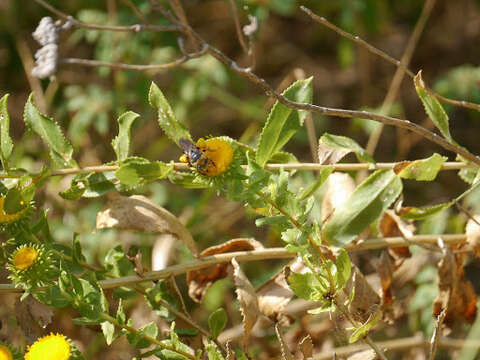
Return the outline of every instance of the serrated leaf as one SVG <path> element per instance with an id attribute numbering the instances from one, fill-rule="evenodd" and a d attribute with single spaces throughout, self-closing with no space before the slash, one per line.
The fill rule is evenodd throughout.
<path id="1" fill-rule="evenodd" d="M 322 233 L 325 240 L 330 244 L 339 247 L 343 247 L 352 241 L 387 209 L 400 194 L 402 190 L 402 183 L 399 177 L 391 170 L 379 170 L 372 174 L 361 184 L 357 187 L 347 200 L 339 205 L 323 228 Z"/>
<path id="2" fill-rule="evenodd" d="M 271 157 L 281 149 L 298 130 L 302 128 L 306 113 L 305 111 L 296 111 L 276 101 L 267 119 L 262 131 L 260 141 L 256 155 L 256 162 L 263 167 Z M 282 95 L 291 100 L 303 103 L 311 103 L 313 94 L 312 77 L 304 80 L 298 80 L 285 90 Z"/>
<path id="3" fill-rule="evenodd" d="M 10 122 L 10 118 L 8 112 L 7 101 L 9 94 L 5 94 L 0 100 L 0 158 L 2 165 L 3 169 L 8 169 L 8 161 L 11 155 L 13 148 L 13 143 L 9 132 Z"/>
<path id="4" fill-rule="evenodd" d="M 132 111 L 128 111 L 120 116 L 118 119 L 119 129 L 119 135 L 112 140 L 112 145 L 117 156 L 117 160 L 121 161 L 125 160 L 128 156 L 130 145 L 130 130 L 133 123 L 135 119 L 139 117 L 139 115 Z"/>
<path id="5" fill-rule="evenodd" d="M 421 74 L 420 70 L 414 78 L 414 83 L 417 94 L 422 102 L 424 106 L 425 110 L 429 117 L 434 123 L 441 133 L 448 141 L 452 143 L 454 142 L 451 136 L 449 128 L 449 120 L 448 116 L 437 98 L 429 94 L 426 89 Z"/>
<path id="6" fill-rule="evenodd" d="M 153 81 L 150 88 L 148 97 L 150 105 L 158 110 L 158 121 L 161 128 L 168 137 L 178 145 L 181 138 L 192 140 L 188 128 L 182 123 L 177 120 L 170 105 L 162 92 Z"/>
<path id="7" fill-rule="evenodd" d="M 320 281 L 317 276 L 310 272 L 305 273 L 291 273 L 287 278 L 288 283 L 290 288 L 298 297 L 306 300 L 315 301 L 320 301 L 322 297 L 328 290 L 327 284 Z"/>
<path id="8" fill-rule="evenodd" d="M 319 140 L 318 150 L 319 160 L 320 164 L 334 164 L 341 160 L 345 156 L 349 153 L 354 152 L 360 162 L 366 162 L 375 163 L 375 162 L 371 155 L 356 142 L 348 137 L 335 135 L 325 133 Z"/>
<path id="9" fill-rule="evenodd" d="M 113 343 L 115 332 L 115 326 L 111 323 L 107 321 L 101 323 L 102 332 L 103 332 L 107 345 L 111 345 L 112 341 Z"/>
<path id="10" fill-rule="evenodd" d="M 208 360 L 225 360 L 223 356 L 215 344 L 211 343 L 210 343 L 205 346 L 205 348 L 208 358 Z"/>
<path id="11" fill-rule="evenodd" d="M 227 323 L 227 315 L 224 309 L 223 308 L 219 308 L 210 315 L 208 319 L 208 323 L 210 331 L 211 334 L 213 339 L 216 339 L 221 332 L 225 327 Z"/>
<path id="12" fill-rule="evenodd" d="M 411 161 L 405 161 L 398 164 L 394 167 L 394 171 L 399 177 L 407 179 L 413 179 L 419 181 L 431 181 L 435 179 L 443 164 L 448 158 L 435 153 L 430 157 L 426 159 Z"/>
<path id="13" fill-rule="evenodd" d="M 39 112 L 33 103 L 33 94 L 31 94 L 28 99 L 24 111 L 24 120 L 28 127 L 41 137 L 48 147 L 50 152 L 50 156 L 53 161 L 55 166 L 60 168 L 69 167 L 76 167 L 77 165 L 74 159 L 72 158 L 73 150 L 72 146 L 64 136 L 61 129 L 53 119 Z"/>

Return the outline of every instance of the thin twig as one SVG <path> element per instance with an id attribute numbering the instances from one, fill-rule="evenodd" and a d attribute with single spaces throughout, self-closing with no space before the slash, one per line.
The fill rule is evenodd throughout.
<path id="1" fill-rule="evenodd" d="M 94 30 L 114 31 L 125 32 L 138 32 L 142 31 L 165 32 L 170 32 L 181 31 L 183 27 L 174 24 L 170 25 L 154 25 L 138 24 L 127 26 L 112 26 L 108 25 L 88 24 L 80 21 L 48 4 L 45 0 L 34 0 L 40 5 L 48 10 L 60 18 L 71 23 L 72 26 Z"/>
<path id="2" fill-rule="evenodd" d="M 59 62 L 66 64 L 72 64 L 93 67 L 107 67 L 115 69 L 129 70 L 144 71 L 155 70 L 159 70 L 171 68 L 179 66 L 190 60 L 190 59 L 197 58 L 204 55 L 206 52 L 206 47 L 200 51 L 196 53 L 185 54 L 183 57 L 169 63 L 163 64 L 156 64 L 138 65 L 132 64 L 116 63 L 101 61 L 85 59 L 71 58 L 61 58 Z"/>
<path id="3" fill-rule="evenodd" d="M 140 19 L 146 25 L 148 25 L 148 22 L 142 12 L 129 0 L 121 0 L 124 4 L 130 8 Z"/>
<path id="4" fill-rule="evenodd" d="M 441 327 L 445 318 L 446 314 L 446 309 L 443 309 L 442 311 L 437 317 L 434 330 L 430 344 L 430 346 L 428 360 L 434 360 L 436 354 L 440 336 L 441 331 Z"/>
<path id="5" fill-rule="evenodd" d="M 307 8 L 301 5 L 301 10 L 303 11 L 315 21 L 329 28 L 344 37 L 364 47 L 369 51 L 398 67 L 402 67 L 407 75 L 413 79 L 415 77 L 415 73 L 410 70 L 398 60 L 387 54 L 383 51 L 373 46 L 358 36 L 353 35 L 339 28 L 335 25 L 331 23 L 323 17 L 317 15 Z M 442 96 L 431 89 L 427 87 L 427 91 L 441 101 L 455 106 L 464 107 L 480 111 L 480 106 L 479 104 L 463 101 L 450 99 Z"/>
<path id="6" fill-rule="evenodd" d="M 234 21 L 237 37 L 239 42 L 245 54 L 249 55 L 249 48 L 245 40 L 242 30 L 240 22 L 240 20 L 237 7 L 235 3 L 235 0 L 228 0 L 232 14 L 232 16 Z"/>
<path id="7" fill-rule="evenodd" d="M 404 77 L 406 68 L 408 67 L 419 39 L 421 35 L 433 8 L 436 0 L 427 0 L 424 6 L 421 14 L 409 39 L 405 50 L 400 61 L 403 66 L 397 68 L 387 93 L 385 97 L 379 113 L 383 115 L 389 115 L 392 105 L 396 98 L 402 81 Z M 366 149 L 372 156 L 375 151 L 383 129 L 383 124 L 376 128 L 369 138 Z"/>
<path id="8" fill-rule="evenodd" d="M 199 52 L 199 46 L 195 37 L 193 36 L 191 28 L 189 25 L 185 12 L 182 5 L 181 6 L 180 0 L 168 0 L 170 6 L 173 10 L 179 21 L 185 28 L 185 32 L 190 42 L 195 51 Z"/>
<path id="9" fill-rule="evenodd" d="M 134 275 L 98 281 L 102 288 L 108 289 L 145 282 L 153 281 L 179 275 L 184 274 L 190 271 L 198 270 L 222 263 L 230 262 L 235 257 L 239 262 L 264 260 L 269 259 L 288 259 L 296 256 L 296 254 L 287 252 L 284 248 L 269 248 L 250 251 L 233 252 L 209 256 L 181 264 L 172 265 L 161 270 L 144 273 L 141 277 Z M 439 235 L 435 234 L 428 235 L 415 235 L 408 238 L 408 241 L 401 237 L 393 237 L 369 239 L 359 244 L 349 244 L 344 248 L 350 252 L 377 249 L 388 247 L 394 248 L 399 247 L 410 246 L 413 241 L 414 243 L 436 245 Z M 441 236 L 446 245 L 466 243 L 466 234 L 446 234 Z M 12 284 L 0 284 L 0 293 L 20 293 L 24 291 L 19 288 L 15 288 Z M 473 251 L 472 247 L 466 246 L 465 251 Z"/>

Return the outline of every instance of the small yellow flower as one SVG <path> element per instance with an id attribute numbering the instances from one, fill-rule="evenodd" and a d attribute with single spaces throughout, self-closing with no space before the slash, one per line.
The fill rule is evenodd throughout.
<path id="1" fill-rule="evenodd" d="M 12 353 L 8 347 L 1 344 L 0 345 L 0 360 L 13 360 L 13 356 Z"/>
<path id="2" fill-rule="evenodd" d="M 205 156 L 210 160 L 212 164 L 209 164 L 205 170 L 205 175 L 210 177 L 217 176 L 225 172 L 229 167 L 233 160 L 234 156 L 234 151 L 230 143 L 225 140 L 221 138 L 210 138 L 206 139 L 200 138 L 197 142 L 197 147 L 201 150 L 205 152 Z"/>
<path id="3" fill-rule="evenodd" d="M 25 355 L 25 360 L 69 360 L 71 353 L 71 348 L 70 344 L 65 336 L 60 334 L 52 334 L 46 336 L 39 339 L 32 345 L 28 347 L 28 351 Z"/>
<path id="4" fill-rule="evenodd" d="M 28 247 L 23 247 L 21 248 L 14 254 L 13 259 L 13 263 L 14 267 L 18 270 L 24 270 L 29 268 L 35 263 L 37 259 L 39 254 L 36 248 L 30 247 L 26 246 Z"/>
<path id="5" fill-rule="evenodd" d="M 0 198 L 0 224 L 6 224 L 14 222 L 20 219 L 27 212 L 28 208 L 28 206 L 17 212 L 12 214 L 7 214 L 4 209 L 4 206 L 5 196 L 1 197 Z M 21 206 L 22 205 L 24 205 L 22 200 Z"/>

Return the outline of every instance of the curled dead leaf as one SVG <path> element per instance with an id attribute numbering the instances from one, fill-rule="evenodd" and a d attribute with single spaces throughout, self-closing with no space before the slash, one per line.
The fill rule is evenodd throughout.
<path id="1" fill-rule="evenodd" d="M 395 237 L 400 236 L 408 239 L 412 236 L 415 230 L 415 226 L 410 222 L 408 222 L 402 219 L 391 210 L 387 210 L 383 215 L 380 221 L 379 226 L 379 230 L 383 237 Z M 395 267 L 400 266 L 403 259 L 405 258 L 412 257 L 408 247 L 398 247 L 396 248 L 389 248 L 389 252 L 396 261 Z"/>
<path id="2" fill-rule="evenodd" d="M 367 350 L 360 351 L 348 357 L 347 360 L 373 360 L 377 358 L 377 356 L 375 352 L 371 349 L 367 349 Z"/>
<path id="3" fill-rule="evenodd" d="M 313 344 L 312 339 L 310 335 L 306 335 L 300 342 L 298 345 L 297 351 L 295 357 L 295 359 L 301 359 L 306 360 L 313 357 Z"/>
<path id="4" fill-rule="evenodd" d="M 446 308 L 446 315 L 444 323 L 448 328 L 453 324 L 455 320 L 463 320 L 471 324 L 475 320 L 477 311 L 476 302 L 477 304 L 477 297 L 471 283 L 466 279 L 463 265 L 465 254 L 460 253 L 454 254 L 450 249 L 443 246 L 442 248 L 443 256 L 438 265 L 439 292 L 434 302 L 433 314 L 436 318 Z"/>
<path id="5" fill-rule="evenodd" d="M 466 226 L 466 230 L 467 242 L 473 249 L 477 257 L 480 257 L 480 216 L 476 214 L 473 218 L 469 219 Z"/>
<path id="6" fill-rule="evenodd" d="M 355 188 L 355 182 L 348 174 L 339 172 L 334 172 L 329 176 L 328 181 L 328 186 L 322 203 L 322 207 L 321 211 L 322 215 L 322 222 L 325 222 L 333 214 L 334 210 L 346 201 L 350 196 L 353 192 Z"/>
<path id="7" fill-rule="evenodd" d="M 17 321 L 26 338 L 29 343 L 33 343 L 36 339 L 44 334 L 46 326 L 51 323 L 53 316 L 53 310 L 47 306 L 41 303 L 31 296 L 29 296 L 21 302 L 18 298 L 14 308 Z"/>
<path id="8" fill-rule="evenodd" d="M 165 209 L 143 196 L 139 195 L 134 195 L 129 197 L 120 196 L 109 202 L 107 208 L 97 214 L 96 225 L 96 229 L 115 228 L 130 230 L 136 230 L 144 232 L 163 233 L 174 235 L 187 246 L 195 256 L 198 252 L 195 243 L 190 233 L 180 221 L 175 216 Z"/>
<path id="9" fill-rule="evenodd" d="M 235 258 L 233 258 L 231 262 L 233 268 L 232 275 L 236 288 L 237 299 L 238 299 L 240 306 L 240 310 L 243 317 L 243 329 L 244 327 L 243 344 L 244 350 L 247 352 L 250 335 L 259 315 L 258 299 L 255 290 L 248 279 L 244 274 Z"/>
<path id="10" fill-rule="evenodd" d="M 288 267 L 292 272 L 301 273 L 305 268 L 305 266 L 301 259 L 298 257 L 285 267 L 278 273 L 259 288 L 257 292 L 259 306 L 260 312 L 275 322 L 279 322 L 283 326 L 288 326 L 291 322 L 291 317 L 284 313 L 284 309 L 289 302 L 293 298 L 294 294 L 289 287 L 286 279 L 284 270 Z"/>
<path id="11" fill-rule="evenodd" d="M 393 274 L 394 270 L 394 266 L 391 258 L 387 251 L 382 251 L 379 263 L 377 269 L 380 279 L 382 291 L 382 304 L 387 307 L 391 306 L 393 302 L 392 287 Z"/>
<path id="12" fill-rule="evenodd" d="M 187 274 L 188 295 L 196 302 L 201 302 L 208 289 L 214 282 L 227 276 L 228 272 L 229 263 L 221 263 L 199 270 L 189 271 Z M 242 251 L 249 251 L 263 248 L 263 245 L 259 242 L 250 238 L 241 238 L 237 239 L 233 239 L 222 244 L 210 247 L 204 250 L 200 253 L 199 258 L 219 254 Z"/>

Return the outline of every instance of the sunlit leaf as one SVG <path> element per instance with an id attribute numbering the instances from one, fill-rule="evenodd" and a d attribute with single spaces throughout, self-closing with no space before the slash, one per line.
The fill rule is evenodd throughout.
<path id="1" fill-rule="evenodd" d="M 335 135 L 325 133 L 319 140 L 318 150 L 319 160 L 320 164 L 334 164 L 341 160 L 345 156 L 349 153 L 354 152 L 360 162 L 366 162 L 375 163 L 375 162 L 371 155 L 356 142 L 348 137 Z"/>
<path id="2" fill-rule="evenodd" d="M 426 159 L 411 161 L 405 161 L 398 164 L 394 167 L 395 173 L 402 178 L 409 179 L 413 179 L 419 181 L 431 181 L 435 179 L 443 164 L 448 158 L 435 153 L 430 157 Z"/>
<path id="3" fill-rule="evenodd" d="M 216 339 L 221 332 L 225 327 L 227 323 L 227 315 L 224 309 L 223 308 L 219 308 L 210 315 L 208 319 L 208 323 L 210 331 L 211 334 L 213 339 Z"/>
<path id="4" fill-rule="evenodd" d="M 122 161 L 126 159 L 128 155 L 130 147 L 130 130 L 132 125 L 134 121 L 139 115 L 131 111 L 128 111 L 120 116 L 118 119 L 119 129 L 119 134 L 112 141 L 112 145 L 117 156 L 118 161 Z"/>
<path id="5" fill-rule="evenodd" d="M 343 247 L 352 241 L 387 209 L 400 194 L 402 190 L 402 184 L 400 178 L 391 170 L 379 170 L 368 177 L 363 183 L 359 185 L 346 201 L 340 204 L 335 210 L 333 214 L 322 230 L 325 240 L 331 244 L 338 247 Z"/>
<path id="6" fill-rule="evenodd" d="M 8 113 L 7 102 L 9 94 L 5 94 L 0 100 L 0 161 L 1 159 L 3 169 L 8 169 L 8 161 L 12 152 L 13 148 L 13 144 L 12 140 L 10 136 L 10 118 Z"/>
<path id="7" fill-rule="evenodd" d="M 178 145 L 181 138 L 185 138 L 191 140 L 191 136 L 186 126 L 177 120 L 170 105 L 162 92 L 154 82 L 152 82 L 149 92 L 149 96 L 148 96 L 150 105 L 158 110 L 158 121 L 161 128 L 168 137 Z"/>
<path id="8" fill-rule="evenodd" d="M 61 129 L 53 119 L 39 112 L 33 103 L 33 94 L 29 96 L 29 97 L 25 106 L 24 113 L 24 120 L 28 127 L 41 137 L 48 147 L 50 152 L 50 155 L 56 167 L 62 168 L 65 167 L 76 167 L 76 161 L 72 158 L 73 150 L 72 146 L 64 136 Z"/>
<path id="9" fill-rule="evenodd" d="M 303 126 L 303 122 L 306 116 L 306 112 L 302 111 L 296 111 L 276 101 L 269 115 L 262 131 L 260 141 L 256 155 L 256 162 L 263 167 L 272 156 L 280 150 L 299 129 Z M 313 91 L 312 84 L 312 77 L 304 80 L 299 80 L 294 83 L 281 94 L 287 98 L 294 101 L 304 103 L 311 103 Z"/>

